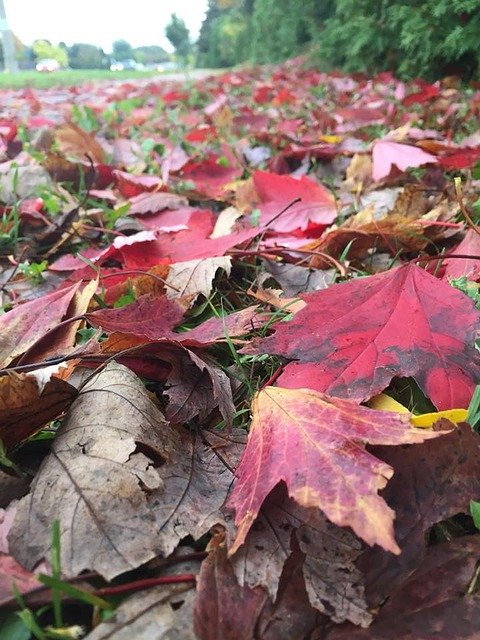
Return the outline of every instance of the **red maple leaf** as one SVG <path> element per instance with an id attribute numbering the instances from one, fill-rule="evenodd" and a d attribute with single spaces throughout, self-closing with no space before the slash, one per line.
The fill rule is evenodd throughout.
<path id="1" fill-rule="evenodd" d="M 288 364 L 278 383 L 289 388 L 308 387 L 337 396 L 363 401 L 385 389 L 394 376 L 413 376 L 426 394 L 439 409 L 468 406 L 476 383 L 480 376 L 479 354 L 473 346 L 480 324 L 480 316 L 471 299 L 445 282 L 437 279 L 412 263 L 391 271 L 333 286 L 325 290 L 302 295 L 307 305 L 289 322 L 277 324 L 275 334 L 264 339 L 254 348 L 255 352 L 283 355 L 298 362 Z"/>
<path id="2" fill-rule="evenodd" d="M 288 175 L 280 175 L 257 170 L 253 175 L 254 184 L 261 201 L 259 208 L 262 214 L 261 219 L 261 226 L 268 225 L 270 229 L 281 232 L 290 232 L 296 229 L 306 229 L 311 221 L 319 225 L 329 226 L 337 216 L 334 198 L 326 188 L 305 177 L 298 179 Z M 297 198 L 302 200 L 292 205 L 282 214 L 282 210 Z"/>

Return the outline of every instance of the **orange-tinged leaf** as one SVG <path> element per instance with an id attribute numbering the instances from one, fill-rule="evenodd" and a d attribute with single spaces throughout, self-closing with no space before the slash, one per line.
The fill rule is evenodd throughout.
<path id="1" fill-rule="evenodd" d="M 340 526 L 349 526 L 370 545 L 377 544 L 394 553 L 400 552 L 393 533 L 394 513 L 377 493 L 387 482 L 393 474 L 392 468 L 365 450 L 363 444 L 402 444 L 419 443 L 443 433 L 416 429 L 410 426 L 409 415 L 378 411 L 307 389 L 294 390 L 269 386 L 256 395 L 253 402 L 253 419 L 246 448 L 237 471 L 238 481 L 227 504 L 236 510 L 237 535 L 230 553 L 235 552 L 243 542 L 266 496 L 281 480 L 286 483 L 289 495 L 301 506 L 320 508 L 332 522 Z"/>

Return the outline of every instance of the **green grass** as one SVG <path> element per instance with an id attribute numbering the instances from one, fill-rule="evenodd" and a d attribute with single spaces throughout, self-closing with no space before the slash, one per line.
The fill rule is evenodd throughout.
<path id="1" fill-rule="evenodd" d="M 13 74 L 6 72 L 0 74 L 0 89 L 13 88 L 21 88 L 29 86 L 39 88 L 46 88 L 58 86 L 70 86 L 77 85 L 94 80 L 126 80 L 161 76 L 156 70 L 142 71 L 114 71 L 98 69 L 87 69 L 85 70 L 62 70 L 51 73 L 41 73 L 34 70 L 23 71 Z"/>

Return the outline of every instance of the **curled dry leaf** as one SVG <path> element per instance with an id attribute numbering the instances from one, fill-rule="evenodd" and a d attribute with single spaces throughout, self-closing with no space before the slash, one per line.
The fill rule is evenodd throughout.
<path id="1" fill-rule="evenodd" d="M 393 534 L 394 513 L 378 494 L 378 490 L 384 488 L 393 473 L 392 468 L 365 450 L 362 444 L 402 444 L 420 442 L 441 435 L 441 433 L 412 429 L 407 415 L 372 410 L 347 400 L 343 400 L 305 389 L 290 389 L 267 387 L 255 396 L 252 409 L 253 418 L 246 449 L 236 473 L 238 480 L 229 499 L 228 506 L 235 509 L 238 532 L 230 553 L 234 553 L 243 543 L 268 493 L 282 480 L 286 483 L 289 494 L 300 506 L 320 508 L 332 522 L 340 526 L 349 526 L 370 545 L 376 544 L 393 553 L 401 553 Z"/>
<path id="2" fill-rule="evenodd" d="M 88 133 L 72 122 L 66 122 L 55 129 L 55 143 L 62 154 L 68 157 L 72 157 L 78 160 L 85 161 L 88 155 L 94 163 L 103 163 L 105 159 L 105 154 L 103 149 L 92 133 Z"/>
<path id="3" fill-rule="evenodd" d="M 10 372 L 0 378 L 0 439 L 7 449 L 11 448 L 34 433 L 42 427 L 65 411 L 77 395 L 76 389 L 66 382 L 55 377 L 48 376 L 48 381 L 41 383 L 38 377 L 40 370 L 32 374 Z"/>
<path id="4" fill-rule="evenodd" d="M 62 540 L 62 571 L 69 577 L 87 569 L 95 570 L 108 579 L 137 567 L 159 553 L 170 554 L 182 538 L 191 534 L 196 540 L 224 518 L 220 512 L 233 478 L 232 474 L 211 449 L 185 431 L 169 427 L 137 377 L 123 366 L 111 362 L 84 387 L 59 431 L 51 452 L 34 480 L 30 494 L 20 501 L 9 539 L 11 553 L 23 565 L 31 568 L 41 559 L 48 556 L 51 537 L 50 525 L 56 518 L 60 521 Z"/>

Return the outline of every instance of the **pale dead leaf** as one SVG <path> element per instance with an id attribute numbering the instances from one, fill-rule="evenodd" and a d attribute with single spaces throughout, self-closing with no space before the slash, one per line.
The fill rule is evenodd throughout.
<path id="1" fill-rule="evenodd" d="M 60 521 L 62 545 L 62 570 L 66 576 L 73 576 L 87 569 L 96 570 L 108 579 L 138 566 L 153 557 L 158 529 L 147 505 L 147 495 L 162 483 L 155 465 L 169 457 L 171 448 L 163 416 L 151 401 L 138 378 L 122 365 L 111 363 L 85 386 L 60 429 L 51 451 L 33 482 L 30 494 L 20 501 L 9 539 L 11 552 L 20 563 L 29 568 L 48 555 L 51 539 L 51 524 L 56 518 Z M 145 447 L 159 458 L 154 462 L 137 449 Z"/>
<path id="2" fill-rule="evenodd" d="M 188 535 L 198 539 L 217 523 L 224 523 L 221 509 L 234 476 L 213 450 L 187 430 L 168 426 L 160 412 L 150 399 L 138 377 L 121 365 L 110 363 L 85 386 L 60 429 L 51 452 L 34 480 L 30 494 L 20 501 L 9 539 L 11 554 L 24 566 L 31 568 L 41 559 L 48 556 L 51 538 L 50 524 L 57 518 L 60 522 L 62 541 L 62 572 L 68 577 L 87 569 L 93 569 L 108 579 L 135 568 L 158 554 L 171 554 L 181 539 Z"/>
<path id="3" fill-rule="evenodd" d="M 229 276 L 231 268 L 231 257 L 227 256 L 194 260 L 172 264 L 166 280 L 167 288 L 167 298 L 172 299 L 187 298 L 192 305 L 198 295 L 203 294 L 206 298 L 211 293 L 213 280 L 218 269 L 223 269 Z"/>
<path id="4" fill-rule="evenodd" d="M 213 230 L 210 236 L 211 239 L 217 238 L 232 233 L 235 222 L 243 215 L 239 210 L 232 206 L 231 206 L 224 209 L 219 215 L 217 219 Z"/>
<path id="5" fill-rule="evenodd" d="M 180 585 L 171 585 L 159 586 L 137 593 L 130 597 L 115 610 L 114 616 L 99 624 L 91 633 L 86 636 L 84 640 L 195 640 L 196 636 L 193 631 L 193 608 L 195 592 L 191 585 Z"/>

